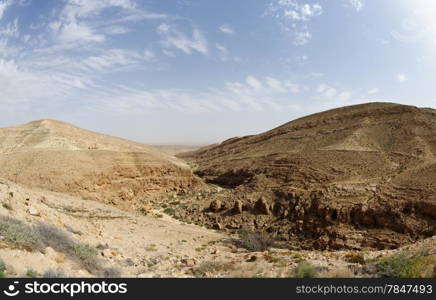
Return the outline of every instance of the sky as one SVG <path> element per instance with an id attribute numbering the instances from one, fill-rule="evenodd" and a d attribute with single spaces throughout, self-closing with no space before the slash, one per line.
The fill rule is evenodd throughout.
<path id="1" fill-rule="evenodd" d="M 0 127 L 12 126 L 40 119 L 53 119 L 65 121 L 81 127 L 150 144 L 210 144 L 236 136 L 260 133 L 302 116 L 332 108 L 369 102 L 393 102 L 424 107 L 436 108 L 436 0 L 219 0 L 0 0 Z"/>

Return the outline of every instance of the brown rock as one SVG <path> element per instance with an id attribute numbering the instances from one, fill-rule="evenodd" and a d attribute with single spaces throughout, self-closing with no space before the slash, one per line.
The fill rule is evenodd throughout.
<path id="1" fill-rule="evenodd" d="M 247 261 L 248 262 L 253 262 L 257 261 L 258 257 L 256 255 L 252 255 Z"/>
<path id="2" fill-rule="evenodd" d="M 243 205 L 242 201 L 238 200 L 237 200 L 234 205 L 233 210 L 234 213 L 237 214 L 241 214 L 243 211 Z"/>
<path id="3" fill-rule="evenodd" d="M 263 198 L 260 198 L 256 203 L 256 209 L 261 213 L 266 215 L 270 215 L 271 214 L 271 210 L 269 205 L 267 201 Z"/>
<path id="4" fill-rule="evenodd" d="M 187 266 L 190 266 L 191 267 L 197 264 L 197 261 L 194 259 L 183 259 L 182 258 L 181 263 Z"/>
<path id="5" fill-rule="evenodd" d="M 211 202 L 209 208 L 212 212 L 219 212 L 217 211 L 221 210 L 222 206 L 222 202 L 219 200 L 215 200 Z"/>

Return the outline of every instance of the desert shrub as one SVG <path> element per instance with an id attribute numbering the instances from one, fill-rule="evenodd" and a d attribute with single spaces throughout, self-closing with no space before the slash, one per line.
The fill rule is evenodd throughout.
<path id="1" fill-rule="evenodd" d="M 34 231 L 32 227 L 27 225 L 20 221 L 9 217 L 0 216 L 0 233 L 4 238 L 6 242 L 16 247 L 21 248 L 32 251 L 37 250 L 41 250 L 44 245 L 40 240 L 38 236 Z"/>
<path id="2" fill-rule="evenodd" d="M 262 252 L 267 250 L 275 245 L 275 241 L 268 234 L 260 232 L 254 232 L 247 230 L 241 230 L 239 233 L 240 240 L 236 243 L 240 246 L 252 252 Z"/>
<path id="3" fill-rule="evenodd" d="M 365 259 L 363 254 L 361 253 L 351 252 L 353 253 L 348 253 L 344 258 L 346 262 L 360 264 L 365 264 Z"/>
<path id="4" fill-rule="evenodd" d="M 306 261 L 301 261 L 294 270 L 293 275 L 297 278 L 314 278 L 318 277 L 318 272 L 317 268 L 312 265 Z"/>
<path id="5" fill-rule="evenodd" d="M 39 275 L 37 271 L 33 269 L 28 269 L 26 272 L 26 277 L 31 278 L 37 278 Z"/>
<path id="6" fill-rule="evenodd" d="M 66 277 L 64 272 L 60 269 L 56 269 L 48 268 L 43 274 L 43 278 L 64 278 Z"/>
<path id="7" fill-rule="evenodd" d="M 0 278 L 5 278 L 6 276 L 6 268 L 7 270 L 5 262 L 1 259 L 0 260 Z"/>
<path id="8" fill-rule="evenodd" d="M 68 254 L 74 246 L 74 242 L 71 236 L 64 231 L 59 228 L 46 224 L 40 223 L 33 228 L 38 235 L 41 241 L 45 245 L 50 247 L 60 252 L 64 252 Z"/>
<path id="9" fill-rule="evenodd" d="M 106 278 L 120 278 L 122 273 L 121 269 L 117 267 L 110 267 L 103 270 L 103 276 Z"/>
<path id="10" fill-rule="evenodd" d="M 436 261 L 435 257 L 425 256 L 417 256 L 404 253 L 400 253 L 394 255 L 383 258 L 375 262 L 378 270 L 381 277 L 398 278 L 408 278 L 431 277 L 432 269 L 436 266 Z"/>
<path id="11" fill-rule="evenodd" d="M 93 272 L 100 268 L 100 262 L 98 258 L 98 253 L 96 249 L 96 248 L 84 243 L 78 243 L 73 246 L 74 256 L 80 260 L 80 262 L 88 271 Z"/>
<path id="12" fill-rule="evenodd" d="M 165 208 L 163 212 L 168 215 L 173 216 L 175 214 L 175 210 L 173 208 L 169 207 L 168 207 L 166 208 Z"/>
<path id="13" fill-rule="evenodd" d="M 194 276 L 199 277 L 204 277 L 221 272 L 229 271 L 234 269 L 233 265 L 229 263 L 212 261 L 208 261 L 202 263 L 197 267 L 193 270 Z"/>

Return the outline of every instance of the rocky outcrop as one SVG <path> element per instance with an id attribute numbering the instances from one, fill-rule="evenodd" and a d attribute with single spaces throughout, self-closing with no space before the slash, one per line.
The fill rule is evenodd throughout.
<path id="1" fill-rule="evenodd" d="M 196 173 L 206 181 L 227 188 L 228 194 L 219 200 L 233 206 L 232 211 L 222 210 L 206 217 L 195 217 L 199 223 L 213 223 L 215 217 L 226 228 L 252 227 L 257 230 L 268 232 L 281 240 L 294 241 L 297 245 L 327 249 L 393 248 L 436 234 L 436 131 L 436 111 L 389 103 L 374 103 L 341 108 L 313 115 L 293 121 L 262 134 L 228 140 L 222 143 L 179 156 L 198 165 Z"/>

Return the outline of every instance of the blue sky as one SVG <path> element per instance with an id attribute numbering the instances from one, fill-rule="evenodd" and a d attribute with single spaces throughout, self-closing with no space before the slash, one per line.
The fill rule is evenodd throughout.
<path id="1" fill-rule="evenodd" d="M 436 108 L 436 0 L 219 0 L 44 0 L 0 0 L 0 126 L 11 126 L 38 119 L 49 118 L 70 122 L 78 126 L 151 144 L 206 144 L 237 136 L 259 133 L 301 116 L 331 108 L 373 101 L 386 101 Z"/>

